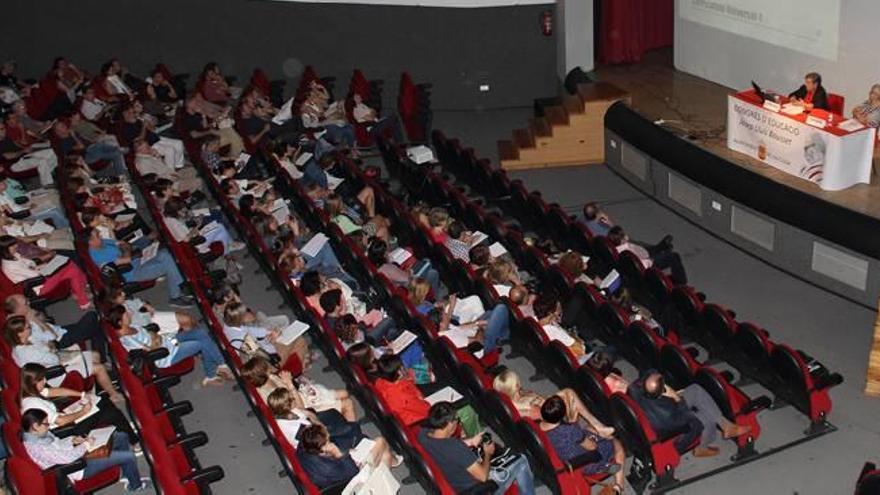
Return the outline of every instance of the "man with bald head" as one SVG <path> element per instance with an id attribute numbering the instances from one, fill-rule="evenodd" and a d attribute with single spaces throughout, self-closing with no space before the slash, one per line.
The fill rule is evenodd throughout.
<path id="1" fill-rule="evenodd" d="M 92 349 L 99 353 L 103 361 L 106 356 L 106 341 L 100 327 L 96 313 L 92 311 L 86 312 L 80 320 L 64 327 L 48 322 L 41 313 L 31 307 L 27 298 L 19 293 L 7 297 L 4 302 L 4 308 L 7 316 L 23 316 L 31 329 L 31 342 L 36 343 L 46 343 L 53 342 L 57 349 L 61 349 L 90 340 L 92 344 Z"/>
<path id="2" fill-rule="evenodd" d="M 675 433 L 681 433 L 675 442 L 676 449 L 681 455 L 687 452 L 696 439 L 700 436 L 700 443 L 694 450 L 695 457 L 710 457 L 719 454 L 719 449 L 711 444 L 716 439 L 718 427 L 722 430 L 724 438 L 732 438 L 750 432 L 750 427 L 736 425 L 725 418 L 711 396 L 699 384 L 692 384 L 678 392 L 666 385 L 663 376 L 655 370 L 648 370 L 643 379 L 629 386 L 628 393 L 641 407 L 653 429 L 662 437 Z"/>

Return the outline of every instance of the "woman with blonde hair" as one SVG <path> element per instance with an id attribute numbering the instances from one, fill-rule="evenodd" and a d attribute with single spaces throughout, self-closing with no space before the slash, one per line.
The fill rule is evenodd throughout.
<path id="1" fill-rule="evenodd" d="M 527 417 L 537 421 L 541 421 L 541 407 L 547 398 L 533 391 L 522 389 L 521 381 L 517 373 L 510 369 L 506 369 L 496 376 L 493 382 L 493 389 L 509 397 L 521 416 Z M 588 410 L 572 388 L 565 388 L 553 395 L 562 398 L 566 405 L 566 422 L 574 422 L 583 419 L 603 437 L 610 438 L 614 432 L 614 428 L 605 425 Z"/>
<path id="2" fill-rule="evenodd" d="M 332 409 L 315 413 L 305 408 L 299 396 L 294 392 L 282 387 L 278 388 L 268 395 L 266 401 L 286 439 L 296 448 L 298 443 L 297 437 L 300 430 L 304 427 L 312 425 L 323 425 L 327 427 L 334 443 L 347 450 L 357 445 L 364 435 L 357 421 L 348 421 L 339 413 Z"/>

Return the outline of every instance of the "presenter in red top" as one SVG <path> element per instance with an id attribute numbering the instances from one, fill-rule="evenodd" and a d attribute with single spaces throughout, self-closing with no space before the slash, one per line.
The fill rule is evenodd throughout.
<path id="1" fill-rule="evenodd" d="M 815 72 L 811 72 L 805 75 L 804 84 L 795 91 L 789 94 L 789 97 L 793 103 L 798 103 L 804 106 L 805 111 L 809 111 L 815 108 L 825 110 L 829 110 L 828 102 L 826 93 L 822 83 L 821 75 Z"/>

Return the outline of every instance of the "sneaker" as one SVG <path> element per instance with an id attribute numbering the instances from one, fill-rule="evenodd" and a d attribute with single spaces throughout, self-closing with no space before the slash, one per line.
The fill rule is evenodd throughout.
<path id="1" fill-rule="evenodd" d="M 153 489 L 153 481 L 149 478 L 141 478 L 141 483 L 140 487 L 133 489 L 129 489 L 127 484 L 125 488 L 125 493 L 143 493 L 149 491 Z"/>
<path id="2" fill-rule="evenodd" d="M 169 303 L 172 307 L 183 308 L 187 308 L 191 307 L 195 305 L 195 300 L 191 297 L 182 295 L 178 297 L 170 299 Z"/>

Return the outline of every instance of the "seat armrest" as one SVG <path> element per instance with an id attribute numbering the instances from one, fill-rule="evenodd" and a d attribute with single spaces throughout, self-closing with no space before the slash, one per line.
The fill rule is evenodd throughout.
<path id="1" fill-rule="evenodd" d="M 206 242 L 207 240 L 204 236 L 198 235 L 189 240 L 189 244 L 193 246 L 194 247 L 198 246 Z"/>
<path id="2" fill-rule="evenodd" d="M 166 375 L 152 380 L 151 384 L 160 388 L 167 389 L 175 385 L 179 384 L 181 380 L 179 376 L 173 375 Z"/>
<path id="3" fill-rule="evenodd" d="M 27 210 L 22 210 L 17 212 L 13 212 L 6 215 L 12 219 L 16 219 L 18 220 L 27 218 L 31 215 L 31 211 L 29 209 Z"/>
<path id="4" fill-rule="evenodd" d="M 752 412 L 765 409 L 770 407 L 773 401 L 768 397 L 764 395 L 751 400 L 740 412 L 740 414 L 748 414 Z"/>
<path id="5" fill-rule="evenodd" d="M 199 469 L 180 479 L 184 482 L 193 482 L 201 486 L 213 483 L 219 481 L 225 477 L 225 473 L 221 466 L 215 466 L 217 465 Z"/>
<path id="6" fill-rule="evenodd" d="M 144 353 L 144 358 L 149 360 L 153 362 L 163 359 L 169 355 L 169 352 L 167 348 L 158 348 Z"/>
<path id="7" fill-rule="evenodd" d="M 28 203 L 30 199 L 26 196 L 19 196 L 14 199 L 14 203 L 18 205 L 22 205 Z"/>
<path id="8" fill-rule="evenodd" d="M 180 417 L 189 414 L 193 411 L 193 407 L 191 401 L 180 401 L 166 406 L 163 410 L 166 414 L 170 415 L 174 415 Z"/>
<path id="9" fill-rule="evenodd" d="M 63 365 L 56 365 L 46 369 L 45 375 L 47 379 L 51 379 L 59 377 L 65 375 L 66 371 Z"/>
<path id="10" fill-rule="evenodd" d="M 83 457 L 77 460 L 67 464 L 59 465 L 55 466 L 50 469 L 65 476 L 76 472 L 85 469 L 86 461 Z"/>
<path id="11" fill-rule="evenodd" d="M 202 431 L 201 431 L 180 435 L 175 439 L 175 444 L 187 449 L 190 450 L 206 445 L 208 442 L 208 436 Z"/>
<path id="12" fill-rule="evenodd" d="M 25 280 L 21 284 L 25 291 L 31 291 L 36 287 L 45 283 L 46 277 L 42 275 Z"/>
<path id="13" fill-rule="evenodd" d="M 132 270 L 133 268 L 131 264 L 130 263 L 116 264 L 114 263 L 117 272 L 121 274 L 126 273 Z"/>
<path id="14" fill-rule="evenodd" d="M 838 373 L 831 373 L 823 375 L 819 378 L 814 380 L 814 390 L 820 390 L 832 387 L 833 386 L 841 384 L 844 380 L 842 375 Z"/>
<path id="15" fill-rule="evenodd" d="M 601 460 L 601 456 L 597 449 L 580 455 L 565 462 L 563 467 L 556 471 L 560 473 L 568 471 L 573 472 L 589 464 L 595 463 Z"/>

